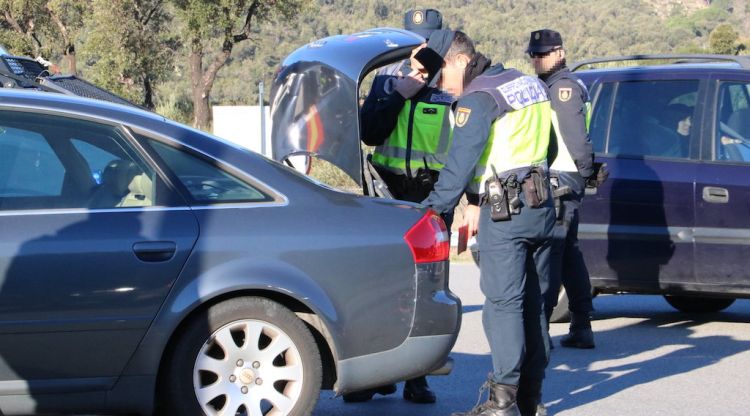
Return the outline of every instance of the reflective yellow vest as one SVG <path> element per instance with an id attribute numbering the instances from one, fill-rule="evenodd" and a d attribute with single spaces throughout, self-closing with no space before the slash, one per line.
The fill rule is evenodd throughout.
<path id="1" fill-rule="evenodd" d="M 443 168 L 452 139 L 452 115 L 449 102 L 427 102 L 412 100 L 407 100 L 399 114 L 398 122 L 394 130 L 383 145 L 377 146 L 373 153 L 372 160 L 374 164 L 385 168 L 394 173 L 414 176 L 419 168 L 427 167 L 437 171 Z"/>
<path id="2" fill-rule="evenodd" d="M 552 170 L 567 172 L 578 172 L 576 164 L 567 148 L 566 144 L 559 127 L 559 123 L 556 112 L 552 109 L 552 122 L 557 140 L 557 148 L 558 152 L 554 162 L 550 168 Z M 591 102 L 586 102 L 586 116 L 585 120 L 587 133 L 589 131 L 591 110 Z"/>
<path id="3" fill-rule="evenodd" d="M 546 86 L 535 77 L 526 76 L 515 70 L 511 70 L 504 78 L 497 77 L 497 82 L 504 82 L 499 85 L 493 85 L 491 80 L 486 81 L 477 79 L 481 87 L 475 90 L 488 92 L 498 101 L 499 105 L 508 105 L 514 109 L 505 113 L 493 122 L 487 144 L 477 164 L 471 192 L 484 193 L 485 181 L 491 177 L 493 165 L 499 175 L 510 170 L 533 166 L 541 166 L 546 165 L 552 121 L 552 111 Z M 506 97 L 515 93 L 523 95 L 525 101 L 508 102 Z"/>

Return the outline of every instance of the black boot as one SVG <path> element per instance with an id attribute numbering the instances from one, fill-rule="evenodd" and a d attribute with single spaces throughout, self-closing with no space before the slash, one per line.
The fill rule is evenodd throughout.
<path id="1" fill-rule="evenodd" d="M 343 400 L 348 403 L 363 402 L 371 400 L 375 394 L 386 395 L 392 394 L 396 392 L 397 388 L 395 384 L 392 384 L 383 386 L 355 392 L 347 393 L 343 395 Z"/>
<path id="2" fill-rule="evenodd" d="M 423 404 L 435 403 L 436 397 L 429 387 L 427 383 L 426 377 L 422 376 L 405 382 L 403 393 L 403 398 L 411 402 Z"/>
<path id="3" fill-rule="evenodd" d="M 531 380 L 521 377 L 517 394 L 517 405 L 522 416 L 538 416 L 538 407 L 541 403 L 542 389 L 542 380 L 538 379 Z M 544 414 L 546 414 L 546 409 L 544 409 Z"/>
<path id="4" fill-rule="evenodd" d="M 587 349 L 595 348 L 593 332 L 591 326 L 591 316 L 587 313 L 572 313 L 569 333 L 560 340 L 560 344 L 564 347 Z"/>
<path id="5" fill-rule="evenodd" d="M 522 416 L 516 404 L 517 386 L 495 383 L 490 379 L 484 384 L 480 390 L 480 402 L 484 391 L 489 389 L 489 398 L 485 403 L 477 404 L 473 409 L 468 412 L 462 413 L 453 413 L 452 416 Z"/>

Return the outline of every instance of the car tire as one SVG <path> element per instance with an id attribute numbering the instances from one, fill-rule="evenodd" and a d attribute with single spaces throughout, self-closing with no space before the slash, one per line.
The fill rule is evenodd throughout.
<path id="1" fill-rule="evenodd" d="M 561 285 L 558 297 L 557 305 L 554 308 L 550 317 L 550 323 L 563 323 L 570 322 L 569 300 L 565 288 Z"/>
<path id="2" fill-rule="evenodd" d="M 321 358 L 314 339 L 307 327 L 293 312 L 280 304 L 261 297 L 241 297 L 218 303 L 192 319 L 180 335 L 169 361 L 165 377 L 161 377 L 166 393 L 165 401 L 170 415 L 195 415 L 244 414 L 250 416 L 269 414 L 301 416 L 312 412 L 320 393 L 322 374 Z"/>
<path id="3" fill-rule="evenodd" d="M 713 298 L 688 296 L 668 295 L 663 296 L 669 304 L 676 309 L 682 312 L 697 313 L 707 313 L 718 312 L 725 309 L 734 303 L 735 299 L 733 298 Z"/>

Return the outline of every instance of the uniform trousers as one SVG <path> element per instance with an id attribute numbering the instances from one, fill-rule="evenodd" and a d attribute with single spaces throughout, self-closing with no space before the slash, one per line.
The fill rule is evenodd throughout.
<path id="1" fill-rule="evenodd" d="M 551 198 L 542 206 L 535 209 L 525 206 L 525 198 L 521 192 L 522 207 L 520 214 L 511 216 L 512 220 L 495 222 L 490 219 L 489 204 L 483 204 L 480 213 L 479 231 L 477 238 L 481 248 L 480 265 L 480 287 L 486 298 L 483 309 L 483 325 L 490 347 L 493 364 L 493 382 L 517 386 L 522 376 L 530 380 L 542 380 L 548 362 L 549 348 L 547 333 L 547 322 L 544 315 L 542 294 L 546 292 L 548 287 L 551 239 L 555 218 L 554 206 Z"/>

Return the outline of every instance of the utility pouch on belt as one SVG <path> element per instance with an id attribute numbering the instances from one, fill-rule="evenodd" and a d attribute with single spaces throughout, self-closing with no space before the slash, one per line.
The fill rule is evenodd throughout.
<path id="1" fill-rule="evenodd" d="M 492 167 L 493 175 L 487 182 L 487 200 L 490 206 L 490 215 L 493 222 L 504 221 L 510 220 L 510 212 L 508 198 L 508 193 L 498 177 L 493 166 Z"/>
<path id="2" fill-rule="evenodd" d="M 522 189 L 523 187 L 527 205 L 531 208 L 538 208 L 546 202 L 549 196 L 548 191 L 549 187 L 548 178 L 542 167 L 533 167 L 524 179 Z"/>
<path id="3" fill-rule="evenodd" d="M 510 211 L 511 215 L 516 215 L 520 214 L 521 203 L 520 196 L 521 188 L 521 184 L 518 182 L 516 174 L 512 174 L 505 180 L 505 187 L 507 192 Z"/>

